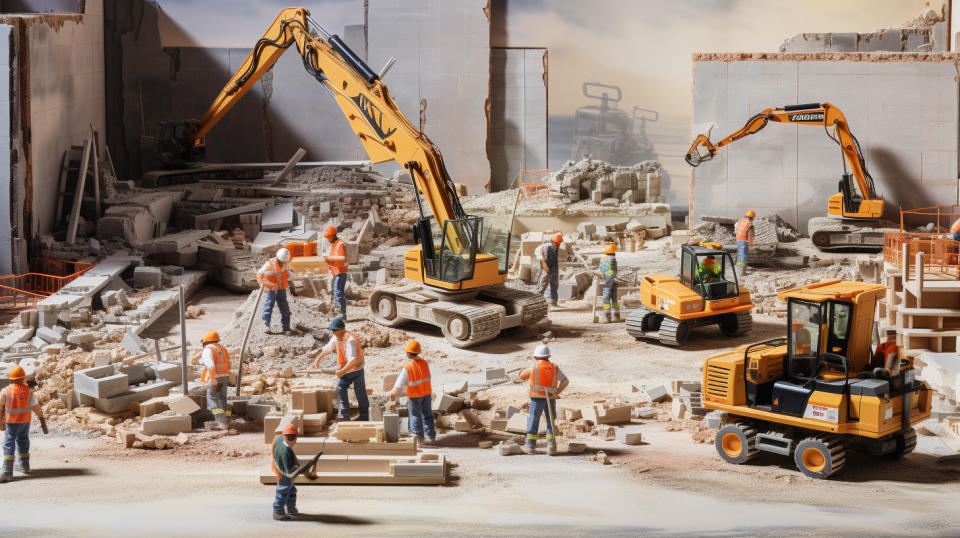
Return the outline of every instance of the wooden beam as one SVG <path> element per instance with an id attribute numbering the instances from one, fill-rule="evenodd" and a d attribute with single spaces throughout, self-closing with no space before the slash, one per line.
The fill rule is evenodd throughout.
<path id="1" fill-rule="evenodd" d="M 282 182 L 291 171 L 297 163 L 299 163 L 306 154 L 306 151 L 302 148 L 298 148 L 298 149 L 277 176 L 273 180 L 274 184 Z"/>
<path id="2" fill-rule="evenodd" d="M 266 206 L 266 202 L 259 202 L 216 212 L 195 216 L 194 228 L 205 228 L 207 223 L 211 220 L 224 218 L 226 217 L 244 214 L 261 210 Z"/>
<path id="3" fill-rule="evenodd" d="M 78 226 L 84 190 L 85 186 L 86 172 L 89 166 L 90 154 L 92 145 L 90 140 L 85 140 L 83 146 L 83 154 L 80 167 L 77 174 L 77 181 L 75 187 L 72 209 L 69 217 L 67 235 L 66 239 L 69 244 L 74 244 L 76 240 Z"/>

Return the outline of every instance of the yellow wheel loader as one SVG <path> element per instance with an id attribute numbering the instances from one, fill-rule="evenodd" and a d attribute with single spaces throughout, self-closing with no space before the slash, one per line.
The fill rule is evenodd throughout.
<path id="1" fill-rule="evenodd" d="M 844 468 L 848 449 L 860 448 L 873 455 L 901 458 L 916 447 L 916 433 L 912 426 L 930 417 L 932 392 L 925 383 L 916 379 L 912 362 L 901 359 L 899 371 L 892 375 L 882 369 L 871 370 L 871 340 L 876 300 L 886 293 L 884 286 L 835 279 L 781 292 L 778 297 L 787 302 L 788 337 L 754 344 L 708 358 L 703 367 L 703 406 L 725 412 L 724 423 L 715 437 L 715 446 L 721 458 L 731 463 L 746 463 L 763 450 L 792 458 L 802 474 L 816 478 L 829 478 Z"/>

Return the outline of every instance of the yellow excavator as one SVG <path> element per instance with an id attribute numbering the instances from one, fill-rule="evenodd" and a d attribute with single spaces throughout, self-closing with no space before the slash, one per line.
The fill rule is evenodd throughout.
<path id="1" fill-rule="evenodd" d="M 486 226 L 482 218 L 465 213 L 438 148 L 404 116 L 392 99 L 380 75 L 368 67 L 337 35 L 330 34 L 312 20 L 307 9 L 299 7 L 284 8 L 200 120 L 163 123 L 157 146 L 157 158 L 166 165 L 179 166 L 203 158 L 204 136 L 251 88 L 288 48 L 295 45 L 302 57 L 305 70 L 332 95 L 373 163 L 395 161 L 408 171 L 413 180 L 420 218 L 413 230 L 418 245 L 407 252 L 403 261 L 404 277 L 416 283 L 411 285 L 377 288 L 370 298 L 371 318 L 390 327 L 413 319 L 439 326 L 447 339 L 460 348 L 495 338 L 503 328 L 532 325 L 547 316 L 546 300 L 537 294 L 505 287 L 510 249 L 510 230 Z"/>
<path id="2" fill-rule="evenodd" d="M 761 342 L 708 358 L 703 365 L 703 407 L 726 412 L 724 423 L 715 436 L 715 448 L 723 460 L 742 465 L 764 451 L 790 457 L 802 473 L 813 478 L 827 478 L 845 468 L 848 449 L 858 447 L 871 454 L 899 459 L 916 447 L 916 433 L 913 426 L 930 417 L 933 391 L 916 377 L 913 362 L 904 358 L 892 371 L 885 368 L 870 369 L 874 313 L 877 299 L 885 295 L 885 286 L 858 282 L 831 280 L 781 292 L 778 297 L 787 302 L 787 337 Z"/>
<path id="3" fill-rule="evenodd" d="M 697 135 L 685 157 L 686 162 L 694 167 L 712 159 L 722 147 L 760 131 L 770 122 L 824 127 L 827 136 L 839 145 L 843 154 L 844 172 L 839 183 L 839 191 L 828 199 L 828 217 L 816 217 L 808 220 L 808 232 L 815 246 L 822 250 L 855 250 L 871 252 L 878 252 L 883 249 L 884 231 L 878 227 L 884 212 L 884 201 L 876 192 L 874 182 L 868 171 L 858 140 L 852 133 L 844 114 L 835 106 L 825 102 L 787 106 L 780 108 L 768 108 L 750 118 L 744 126 L 724 138 L 715 144 L 710 141 L 710 131 Z"/>

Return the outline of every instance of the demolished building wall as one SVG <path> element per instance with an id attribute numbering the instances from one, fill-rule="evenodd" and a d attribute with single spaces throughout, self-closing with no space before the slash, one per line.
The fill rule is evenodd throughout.
<path id="1" fill-rule="evenodd" d="M 957 54 L 746 54 L 694 54 L 692 129 L 695 135 L 715 123 L 712 137 L 715 141 L 741 127 L 751 116 L 766 108 L 800 103 L 829 102 L 843 111 L 863 150 L 866 163 L 891 217 L 899 205 L 907 208 L 956 203 L 958 182 L 957 153 L 958 109 Z M 805 233 L 810 217 L 825 216 L 827 199 L 835 193 L 844 167 L 839 149 L 820 127 L 769 125 L 765 130 L 722 149 L 713 160 L 693 169 L 695 218 L 702 215 L 739 216 L 749 208 L 761 215 L 776 214 Z"/>

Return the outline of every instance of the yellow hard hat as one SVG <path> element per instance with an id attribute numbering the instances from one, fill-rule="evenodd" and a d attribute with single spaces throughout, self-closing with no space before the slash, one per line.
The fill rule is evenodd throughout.
<path id="1" fill-rule="evenodd" d="M 421 351 L 421 347 L 418 341 L 412 340 L 406 345 L 405 352 L 410 353 L 419 354 Z"/>
<path id="2" fill-rule="evenodd" d="M 9 379 L 12 380 L 24 379 L 26 376 L 24 369 L 20 366 L 16 364 L 9 372 Z"/>
<path id="3" fill-rule="evenodd" d="M 616 252 L 616 244 L 614 243 L 609 243 L 606 247 L 604 251 L 605 254 L 615 254 Z"/>
<path id="4" fill-rule="evenodd" d="M 753 210 L 748 210 L 745 215 L 746 217 L 750 218 L 754 218 L 756 214 L 755 213 Z"/>
<path id="5" fill-rule="evenodd" d="M 202 341 L 203 344 L 211 343 L 215 342 L 219 342 L 220 338 L 218 333 L 215 331 L 209 331 L 203 336 Z"/>

